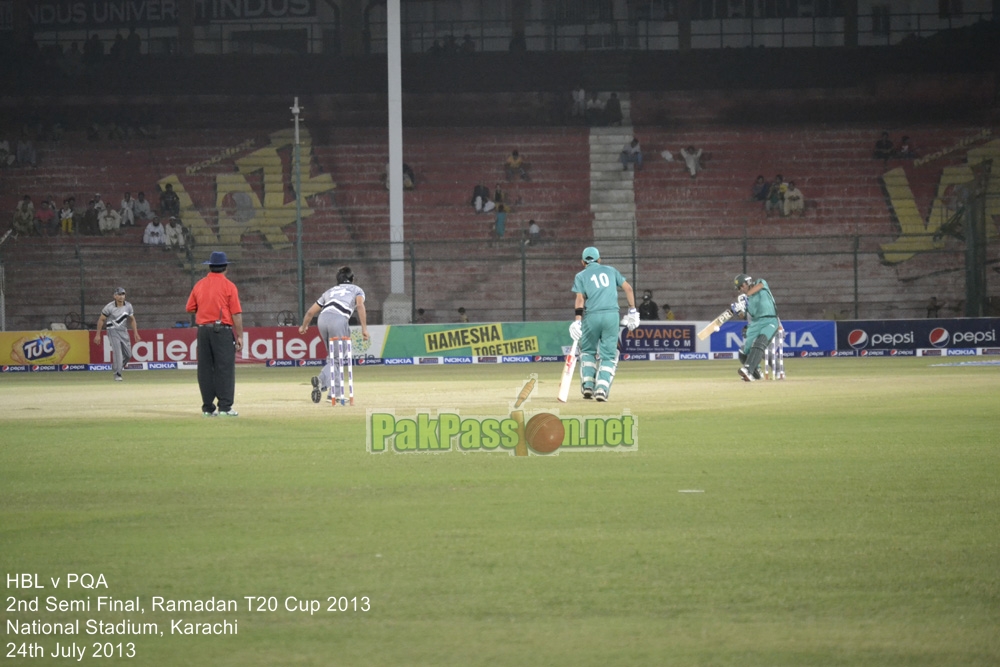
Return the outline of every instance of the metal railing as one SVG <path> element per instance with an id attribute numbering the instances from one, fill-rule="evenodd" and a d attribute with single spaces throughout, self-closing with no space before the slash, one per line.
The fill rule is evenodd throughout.
<path id="1" fill-rule="evenodd" d="M 672 17 L 659 20 L 617 19 L 573 22 L 546 20 L 527 20 L 522 41 L 516 39 L 510 22 L 474 20 L 454 21 L 404 21 L 401 27 L 403 53 L 428 53 L 440 48 L 445 56 L 451 51 L 462 56 L 462 43 L 467 34 L 475 52 L 503 52 L 520 49 L 538 52 L 621 51 L 670 51 L 680 49 L 680 23 Z M 193 53 L 211 55 L 242 54 L 340 54 L 344 27 L 338 22 L 328 22 L 306 17 L 297 19 L 263 19 L 252 21 L 219 21 L 193 26 Z M 736 16 L 694 19 L 690 22 L 691 49 L 840 47 L 847 42 L 847 25 L 844 16 L 795 16 L 770 17 Z M 856 17 L 858 46 L 887 46 L 993 20 L 993 12 L 967 12 L 942 16 L 936 12 L 921 13 L 869 14 Z M 66 51 L 74 42 L 80 47 L 95 34 L 103 42 L 106 53 L 118 34 L 127 34 L 127 28 L 62 27 L 50 29 L 41 26 L 34 28 L 35 41 L 43 51 L 55 45 Z M 141 54 L 159 56 L 178 53 L 178 30 L 176 26 L 138 27 Z M 375 18 L 366 26 L 362 48 L 369 53 L 385 53 L 387 29 L 384 19 Z"/>
<path id="2" fill-rule="evenodd" d="M 602 250 L 602 261 L 619 269 L 639 293 L 650 288 L 657 304 L 669 303 L 679 319 L 711 319 L 732 300 L 731 278 L 740 271 L 768 278 L 783 317 L 798 319 L 832 319 L 921 317 L 931 295 L 946 304 L 942 312 L 949 316 L 965 314 L 966 245 L 950 236 L 940 240 L 936 249 L 916 254 L 914 260 L 887 267 L 879 258 L 880 247 L 896 239 L 886 236 L 792 237 L 757 237 L 741 235 L 727 238 L 615 239 L 545 239 L 529 243 L 520 238 L 493 241 L 405 242 L 403 265 L 412 316 L 421 308 L 434 321 L 456 321 L 461 306 L 472 321 L 527 321 L 567 319 L 572 311 L 571 287 L 582 248 L 594 244 Z M 116 285 L 126 286 L 142 328 L 164 328 L 190 321 L 183 309 L 192 285 L 203 276 L 206 268 L 180 254 L 158 248 L 55 243 L 36 253 L 5 251 L 6 325 L 12 330 L 48 328 L 53 321 L 75 328 L 92 326 Z M 247 326 L 273 326 L 298 320 L 298 266 L 295 248 L 278 250 L 247 242 L 227 249 L 231 259 L 229 277 L 239 286 Z M 382 304 L 389 295 L 390 256 L 388 243 L 304 243 L 304 288 L 308 304 L 332 285 L 338 266 L 350 264 L 366 294 L 370 323 L 382 323 Z M 986 314 L 1000 310 L 1000 284 L 988 270 Z M 1000 242 L 994 234 L 983 252 L 985 265 L 1000 269 Z"/>

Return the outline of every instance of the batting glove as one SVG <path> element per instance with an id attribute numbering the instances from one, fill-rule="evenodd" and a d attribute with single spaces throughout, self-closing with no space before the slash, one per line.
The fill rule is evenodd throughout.
<path id="1" fill-rule="evenodd" d="M 732 303 L 730 306 L 730 308 L 734 314 L 745 312 L 747 305 L 747 301 L 745 295 L 740 295 L 736 302 Z"/>
<path id="2" fill-rule="evenodd" d="M 572 340 L 577 341 L 581 338 L 582 334 L 582 322 L 579 320 L 575 320 L 569 327 L 569 332 Z"/>
<path id="3" fill-rule="evenodd" d="M 639 314 L 635 308 L 631 308 L 623 319 L 623 323 L 630 331 L 634 331 L 639 326 L 640 320 Z"/>

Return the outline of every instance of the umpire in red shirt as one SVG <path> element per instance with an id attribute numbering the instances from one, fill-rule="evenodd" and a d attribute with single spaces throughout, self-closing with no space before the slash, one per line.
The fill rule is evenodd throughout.
<path id="1" fill-rule="evenodd" d="M 239 414 L 233 408 L 235 388 L 235 356 L 237 351 L 242 349 L 242 311 L 237 288 L 226 276 L 228 261 L 225 252 L 214 251 L 206 263 L 210 272 L 193 286 L 185 311 L 196 314 L 197 333 L 198 381 L 202 399 L 202 412 L 204 417 L 225 416 L 235 417 Z M 218 414 L 215 403 L 218 398 Z"/>

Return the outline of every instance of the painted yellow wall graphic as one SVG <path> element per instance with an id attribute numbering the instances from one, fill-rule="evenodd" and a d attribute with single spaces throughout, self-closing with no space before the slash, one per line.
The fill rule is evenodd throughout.
<path id="1" fill-rule="evenodd" d="M 912 258 L 915 254 L 944 247 L 944 239 L 935 240 L 934 235 L 954 212 L 948 206 L 948 189 L 954 186 L 973 183 L 976 177 L 974 169 L 989 159 L 994 163 L 987 186 L 986 213 L 988 219 L 1000 215 L 1000 140 L 992 140 L 985 144 L 968 150 L 965 164 L 943 167 L 928 218 L 924 219 L 917 206 L 906 172 L 900 166 L 889 171 L 882 176 L 883 185 L 901 232 L 895 241 L 881 245 L 881 256 L 886 263 L 897 264 Z M 996 226 L 988 223 L 987 232 L 991 238 L 997 235 Z"/>
<path id="2" fill-rule="evenodd" d="M 217 229 L 213 229 L 196 206 L 179 177 L 174 174 L 159 180 L 161 189 L 171 183 L 180 200 L 182 223 L 191 231 L 199 248 L 225 249 L 231 260 L 240 258 L 240 242 L 243 235 L 252 232 L 259 232 L 275 250 L 290 247 L 291 241 L 282 229 L 296 221 L 296 201 L 285 193 L 287 184 L 294 183 L 294 175 L 287 172 L 279 153 L 282 149 L 294 148 L 294 131 L 287 129 L 270 134 L 270 144 L 234 160 L 236 172 L 217 174 L 215 185 L 215 205 L 218 212 Z M 314 212 L 305 204 L 309 197 L 330 192 L 337 187 L 327 172 L 309 177 L 312 154 L 311 137 L 307 130 L 300 129 L 300 159 L 302 167 L 302 219 L 308 218 Z M 252 176 L 262 183 L 263 199 L 249 180 Z"/>

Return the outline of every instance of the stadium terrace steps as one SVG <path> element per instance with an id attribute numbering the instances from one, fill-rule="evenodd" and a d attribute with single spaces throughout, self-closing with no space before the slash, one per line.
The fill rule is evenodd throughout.
<path id="1" fill-rule="evenodd" d="M 883 128 L 874 125 L 743 128 L 690 118 L 676 126 L 617 128 L 596 133 L 587 128 L 406 128 L 404 160 L 417 172 L 417 189 L 404 193 L 404 232 L 406 241 L 467 240 L 474 243 L 442 261 L 441 278 L 458 286 L 433 297 L 445 313 L 494 293 L 482 273 L 450 259 L 491 258 L 501 251 L 510 255 L 509 279 L 520 285 L 520 238 L 530 218 L 538 221 L 548 242 L 526 248 L 530 286 L 529 312 L 565 317 L 565 294 L 582 241 L 594 240 L 612 256 L 631 251 L 615 226 L 634 212 L 639 254 L 637 288 L 652 287 L 659 302 L 670 301 L 681 317 L 711 317 L 730 297 L 728 274 L 742 263 L 744 237 L 750 241 L 751 270 L 767 276 L 774 286 L 791 282 L 825 296 L 798 303 L 785 297 L 782 311 L 820 316 L 843 313 L 842 299 L 852 300 L 855 285 L 837 282 L 853 272 L 849 250 L 824 259 L 822 269 L 811 271 L 813 249 L 845 248 L 854 234 L 877 235 L 877 240 L 861 240 L 858 298 L 885 313 L 917 314 L 927 295 L 911 293 L 897 278 L 931 271 L 958 296 L 963 291 L 945 258 L 920 256 L 892 270 L 878 262 L 879 244 L 894 238 L 895 223 L 887 195 L 903 206 L 900 193 L 881 183 L 883 173 L 903 165 L 917 214 L 925 221 L 943 166 L 962 163 L 966 151 L 947 151 L 982 128 L 968 127 L 924 127 L 908 129 L 924 155 L 944 150 L 945 155 L 922 167 L 894 159 L 887 164 L 871 159 L 871 146 Z M 232 196 L 217 197 L 219 177 L 235 173 L 235 160 L 268 146 L 271 135 L 254 131 L 177 130 L 155 139 L 96 145 L 78 134 L 39 144 L 39 168 L 0 170 L 0 205 L 12 210 L 23 193 L 57 199 L 74 194 L 80 207 L 96 192 L 115 206 L 126 189 L 158 202 L 158 183 L 172 178 L 212 230 L 220 213 L 231 216 L 236 209 Z M 203 269 L 140 247 L 138 227 L 120 238 L 22 239 L 3 248 L 8 280 L 8 323 L 39 328 L 80 309 L 80 261 L 69 248 L 82 244 L 86 266 L 83 298 L 88 320 L 107 300 L 108 283 L 122 282 L 143 306 L 140 324 L 166 326 L 185 317 L 180 302 Z M 304 241 L 306 245 L 308 300 L 327 287 L 329 267 L 350 260 L 376 303 L 387 293 L 388 195 L 381 181 L 388 150 L 385 128 L 332 128 L 310 146 L 307 178 L 327 173 L 336 188 L 305 198 Z M 244 235 L 244 253 L 258 268 L 251 271 L 245 262 L 237 271 L 255 308 L 252 317 L 265 325 L 296 301 L 291 247 L 246 246 L 264 239 L 253 231 Z M 749 201 L 749 187 L 758 173 L 770 180 L 777 171 L 797 183 L 808 200 L 805 217 L 765 216 L 761 203 Z M 476 181 L 492 190 L 499 181 L 511 206 L 505 241 L 491 244 L 493 214 L 474 214 L 469 200 Z M 254 192 L 281 184 L 285 207 L 295 202 L 286 177 L 264 176 L 259 166 L 290 165 L 291 151 L 287 146 L 244 171 Z M 679 161 L 667 162 L 659 153 L 692 143 L 710 152 L 706 170 L 691 180 Z M 34 275 L 44 261 L 70 289 L 38 304 L 17 295 L 46 291 Z M 642 141 L 646 168 L 622 173 L 616 154 L 633 131 Z M 532 181 L 505 181 L 502 160 L 516 146 L 531 165 Z M 126 256 L 129 271 L 109 273 L 91 245 L 108 245 Z M 787 236 L 773 259 L 761 250 L 763 237 Z M 594 156 L 590 135 L 611 136 L 604 157 Z M 626 179 L 633 195 L 605 194 L 605 187 Z M 425 261 L 418 265 L 418 286 L 438 276 Z M 490 312 L 521 316 L 520 301 Z M 697 257 L 673 257 L 695 247 Z M 40 255 L 20 255 L 35 245 Z M 293 224 L 282 231 L 294 240 Z M 955 301 L 957 297 L 941 292 L 939 298 Z M 268 275 L 281 278 L 268 288 Z"/>

